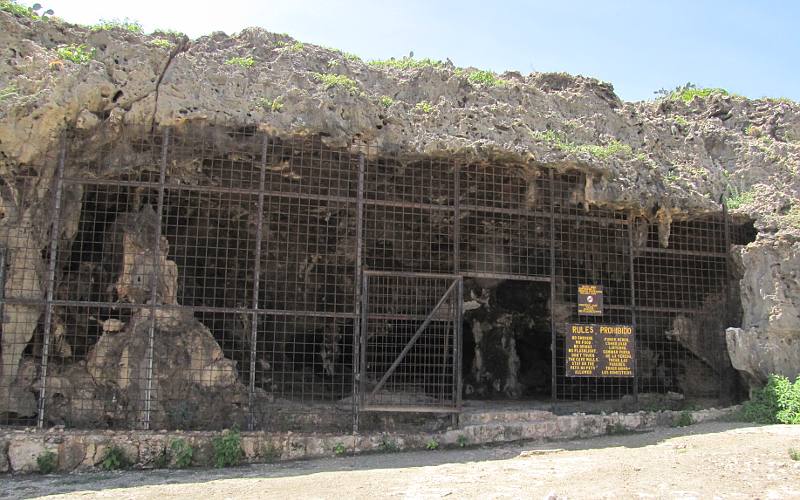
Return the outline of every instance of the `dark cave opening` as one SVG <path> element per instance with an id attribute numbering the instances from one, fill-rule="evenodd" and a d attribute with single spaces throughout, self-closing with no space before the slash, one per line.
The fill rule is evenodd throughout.
<path id="1" fill-rule="evenodd" d="M 465 292 L 465 308 L 463 320 L 463 355 L 464 399 L 476 399 L 541 400 L 551 398 L 552 362 L 550 308 L 550 283 L 524 280 L 496 280 L 466 279 L 464 284 Z"/>

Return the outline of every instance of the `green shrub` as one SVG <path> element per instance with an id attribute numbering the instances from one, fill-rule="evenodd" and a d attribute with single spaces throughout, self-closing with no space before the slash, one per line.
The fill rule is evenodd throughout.
<path id="1" fill-rule="evenodd" d="M 571 141 L 562 134 L 552 130 L 536 131 L 532 132 L 533 137 L 554 147 L 568 154 L 588 154 L 599 159 L 606 159 L 613 156 L 628 157 L 632 156 L 633 151 L 630 146 L 615 139 L 604 145 L 586 144 L 578 144 Z"/>
<path id="2" fill-rule="evenodd" d="M 58 56 L 63 59 L 79 64 L 84 64 L 89 62 L 94 56 L 95 52 L 95 48 L 88 48 L 85 44 L 79 45 L 70 44 L 72 45 L 63 46 L 56 49 Z"/>
<path id="3" fill-rule="evenodd" d="M 304 44 L 301 42 L 296 42 L 290 46 L 289 47 L 290 51 L 295 52 L 300 52 L 304 50 Z"/>
<path id="4" fill-rule="evenodd" d="M 283 102 L 281 97 L 276 97 L 275 99 L 259 98 L 257 102 L 260 107 L 267 111 L 272 112 L 281 112 L 283 109 Z"/>
<path id="5" fill-rule="evenodd" d="M 150 45 L 162 48 L 168 48 L 172 47 L 173 43 L 169 40 L 162 38 L 158 38 L 151 40 L 148 42 Z"/>
<path id="6" fill-rule="evenodd" d="M 58 460 L 55 452 L 48 450 L 43 453 L 37 457 L 37 463 L 39 471 L 43 474 L 49 474 L 53 472 L 57 469 Z"/>
<path id="7" fill-rule="evenodd" d="M 440 61 L 435 61 L 428 58 L 422 59 L 415 59 L 412 57 L 404 57 L 400 59 L 393 58 L 385 60 L 373 60 L 368 62 L 369 65 L 376 68 L 390 68 L 403 70 L 412 69 L 419 69 L 431 67 L 434 68 L 441 68 L 445 65 Z"/>
<path id="8" fill-rule="evenodd" d="M 677 420 L 674 422 L 673 427 L 684 427 L 692 425 L 694 422 L 692 415 L 690 411 L 682 411 Z"/>
<path id="9" fill-rule="evenodd" d="M 10 85 L 1 89 L 0 90 L 0 102 L 2 102 L 13 97 L 16 97 L 18 94 L 16 86 Z"/>
<path id="10" fill-rule="evenodd" d="M 384 437 L 379 445 L 379 449 L 384 452 L 392 453 L 394 452 L 398 452 L 400 448 L 396 442 L 391 439 Z"/>
<path id="11" fill-rule="evenodd" d="M 241 446 L 241 436 L 237 429 L 225 430 L 221 435 L 214 438 L 212 442 L 214 450 L 214 465 L 219 468 L 238 465 L 242 459 L 243 453 Z"/>
<path id="12" fill-rule="evenodd" d="M 457 437 L 457 441 L 456 442 L 458 446 L 462 448 L 466 447 L 468 443 L 468 439 L 466 435 L 461 434 Z"/>
<path id="13" fill-rule="evenodd" d="M 27 7 L 19 4 L 14 0 L 0 0 L 0 11 L 4 11 L 16 15 L 30 18 L 36 20 L 45 20 L 54 15 L 53 9 L 49 9 L 42 11 L 43 7 L 38 3 L 34 3 L 32 7 Z"/>
<path id="14" fill-rule="evenodd" d="M 315 80 L 323 84 L 326 89 L 337 88 L 341 88 L 349 92 L 354 93 L 358 91 L 358 83 L 345 75 L 320 73 L 314 73 L 313 76 Z"/>
<path id="15" fill-rule="evenodd" d="M 429 102 L 425 101 L 420 101 L 422 102 L 417 103 L 415 107 L 415 109 L 422 112 L 423 113 L 430 113 L 433 111 L 433 107 Z"/>
<path id="16" fill-rule="evenodd" d="M 755 193 L 751 191 L 745 192 L 740 192 L 733 188 L 730 197 L 726 198 L 725 201 L 726 207 L 730 210 L 737 209 L 745 205 L 748 205 L 754 202 L 756 198 Z"/>
<path id="17" fill-rule="evenodd" d="M 426 444 L 426 449 L 429 450 L 437 450 L 439 447 L 439 442 L 435 439 L 431 438 Z"/>
<path id="18" fill-rule="evenodd" d="M 226 60 L 225 63 L 227 65 L 234 65 L 245 68 L 250 68 L 255 65 L 255 61 L 252 56 L 242 57 L 232 57 Z"/>
<path id="19" fill-rule="evenodd" d="M 395 102 L 393 98 L 385 95 L 380 97 L 379 102 L 382 106 L 387 108 L 389 107 Z"/>
<path id="20" fill-rule="evenodd" d="M 190 466 L 192 462 L 194 453 L 193 447 L 185 440 L 181 438 L 178 438 L 171 441 L 170 445 L 170 449 L 175 467 L 180 468 L 186 468 Z"/>
<path id="21" fill-rule="evenodd" d="M 789 451 L 789 455 L 792 460 L 796 461 L 800 461 L 800 450 L 792 448 L 790 448 Z"/>
<path id="22" fill-rule="evenodd" d="M 137 21 L 126 18 L 122 20 L 116 19 L 107 20 L 101 19 L 99 23 L 91 26 L 91 31 L 104 31 L 108 30 L 119 29 L 135 33 L 141 34 L 143 31 L 142 25 Z"/>
<path id="23" fill-rule="evenodd" d="M 334 445 L 333 450 L 334 454 L 337 456 L 341 456 L 345 454 L 347 450 L 346 449 L 345 445 L 343 443 L 339 442 Z"/>
<path id="24" fill-rule="evenodd" d="M 123 449 L 117 446 L 113 446 L 108 448 L 100 463 L 101 468 L 108 471 L 121 469 L 129 467 L 131 464 Z"/>
<path id="25" fill-rule="evenodd" d="M 468 75 L 467 79 L 472 85 L 491 87 L 506 85 L 507 81 L 500 78 L 490 71 L 479 70 L 473 72 Z"/>
<path id="26" fill-rule="evenodd" d="M 659 99 L 666 100 L 680 100 L 688 103 L 696 97 L 702 98 L 706 98 L 713 95 L 731 95 L 726 89 L 720 88 L 698 88 L 693 82 L 687 82 L 686 84 L 677 86 L 672 90 L 662 88 L 654 93 L 659 95 Z"/>
<path id="27" fill-rule="evenodd" d="M 743 405 L 742 415 L 745 420 L 752 422 L 764 424 L 774 424 L 778 423 L 789 424 L 800 424 L 800 376 L 793 383 L 785 376 L 771 374 L 766 385 L 752 394 L 752 398 Z"/>

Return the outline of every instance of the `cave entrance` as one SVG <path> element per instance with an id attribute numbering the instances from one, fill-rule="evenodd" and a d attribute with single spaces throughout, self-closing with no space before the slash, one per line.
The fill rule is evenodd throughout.
<path id="1" fill-rule="evenodd" d="M 463 360 L 464 398 L 482 400 L 550 400 L 552 393 L 552 366 L 550 296 L 550 282 L 523 280 L 492 280 L 472 278 L 464 280 L 463 347 Z"/>

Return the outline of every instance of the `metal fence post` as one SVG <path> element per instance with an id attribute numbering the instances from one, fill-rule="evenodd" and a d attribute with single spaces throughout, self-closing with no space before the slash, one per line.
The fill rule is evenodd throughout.
<path id="1" fill-rule="evenodd" d="M 360 364 L 362 312 L 362 295 L 366 290 L 362 287 L 363 233 L 364 187 L 365 163 L 363 152 L 358 158 L 357 196 L 356 203 L 356 247 L 354 312 L 353 337 L 353 356 L 352 360 L 353 368 L 352 408 L 353 422 L 353 434 L 357 433 L 359 425 L 359 414 L 360 380 L 363 375 Z"/>
<path id="2" fill-rule="evenodd" d="M 55 283 L 55 272 L 57 260 L 58 242 L 60 233 L 61 207 L 66 149 L 66 139 L 62 134 L 55 185 L 55 194 L 50 242 L 48 270 L 46 289 L 46 303 L 45 308 L 41 370 L 41 384 L 38 403 L 37 428 L 43 429 L 45 419 L 47 378 L 52 318 L 53 312 L 53 302 Z M 3 269 L 6 263 L 3 262 Z"/>
<path id="3" fill-rule="evenodd" d="M 255 257 L 253 273 L 253 285 L 251 330 L 250 363 L 250 376 L 248 394 L 249 421 L 248 426 L 249 430 L 254 430 L 255 422 L 255 417 L 253 409 L 255 388 L 255 381 L 257 348 L 259 296 L 261 253 L 261 243 L 263 232 L 263 216 L 266 169 L 269 137 L 265 134 L 263 140 L 259 184 L 258 201 L 257 206 L 258 214 L 256 230 L 256 238 Z"/>
<path id="4" fill-rule="evenodd" d="M 549 173 L 550 215 L 550 308 L 551 338 L 551 398 L 554 402 L 558 399 L 557 384 L 557 336 L 555 318 L 556 290 L 555 238 L 555 181 L 553 168 L 550 168 Z"/>
<path id="5" fill-rule="evenodd" d="M 170 128 L 164 128 L 161 156 L 159 182 L 159 190 L 157 202 L 157 214 L 153 266 L 153 277 L 151 281 L 150 306 L 150 325 L 148 335 L 148 347 L 146 355 L 147 359 L 146 384 L 143 420 L 143 430 L 150 430 L 152 403 L 154 360 L 154 343 L 156 324 L 156 313 L 158 301 L 158 290 L 160 283 L 160 255 L 161 249 L 160 244 L 162 228 L 162 221 L 166 179 L 166 170 L 170 132 Z"/>
<path id="6" fill-rule="evenodd" d="M 631 323 L 633 334 L 633 357 L 632 361 L 633 367 L 633 396 L 635 401 L 638 401 L 638 380 L 639 376 L 637 368 L 638 348 L 637 335 L 637 317 L 636 298 L 635 275 L 635 260 L 634 229 L 633 225 L 635 221 L 633 214 L 628 214 L 628 237 L 629 259 L 630 291 L 631 297 L 630 301 L 631 311 Z"/>

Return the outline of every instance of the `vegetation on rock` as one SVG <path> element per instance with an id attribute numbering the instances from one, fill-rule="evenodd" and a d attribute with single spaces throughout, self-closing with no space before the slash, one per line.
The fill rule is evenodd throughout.
<path id="1" fill-rule="evenodd" d="M 326 89 L 341 88 L 349 92 L 354 93 L 358 92 L 358 83 L 345 75 L 322 73 L 314 73 L 313 76 L 315 80 L 323 84 Z"/>
<path id="2" fill-rule="evenodd" d="M 57 48 L 56 51 L 60 58 L 66 60 L 79 64 L 83 64 L 87 63 L 93 59 L 95 52 L 95 48 L 89 48 L 86 44 L 76 45 L 72 44 Z"/>
<path id="3" fill-rule="evenodd" d="M 48 450 L 43 453 L 37 457 L 37 463 L 39 471 L 43 474 L 48 474 L 54 472 L 57 468 L 58 461 L 56 453 L 52 451 Z"/>
<path id="4" fill-rule="evenodd" d="M 241 446 L 241 435 L 237 429 L 225 430 L 221 435 L 214 438 L 212 442 L 214 451 L 213 461 L 215 466 L 219 468 L 238 465 L 242 459 L 243 453 Z"/>
<path id="5" fill-rule="evenodd" d="M 232 57 L 226 60 L 225 63 L 227 65 L 233 65 L 245 68 L 252 68 L 255 64 L 255 59 L 251 56 L 242 57 L 236 56 L 237 57 Z"/>
<path id="6" fill-rule="evenodd" d="M 491 71 L 478 70 L 473 72 L 472 72 L 467 76 L 467 80 L 473 85 L 489 87 L 495 87 L 504 85 L 509 82 L 498 77 Z"/>
<path id="7" fill-rule="evenodd" d="M 800 376 L 793 383 L 786 376 L 771 375 L 766 385 L 753 393 L 751 399 L 743 405 L 742 415 L 745 420 L 752 422 L 764 424 L 800 424 Z"/>
<path id="8" fill-rule="evenodd" d="M 193 447 L 185 440 L 180 438 L 176 438 L 170 444 L 170 449 L 175 467 L 180 468 L 186 468 L 191 465 L 194 453 Z"/>
<path id="9" fill-rule="evenodd" d="M 368 62 L 369 65 L 376 68 L 389 68 L 402 70 L 432 68 L 440 68 L 444 67 L 444 63 L 427 58 L 421 59 L 415 59 L 412 57 L 408 56 L 400 59 L 391 58 L 384 60 L 373 60 Z"/>
<path id="10" fill-rule="evenodd" d="M 112 20 L 101 19 L 99 23 L 91 26 L 91 31 L 103 31 L 117 29 L 139 34 L 143 33 L 142 25 L 137 21 L 126 18 L 124 19 L 110 19 Z"/>
<path id="11" fill-rule="evenodd" d="M 578 144 L 571 141 L 562 134 L 552 130 L 536 131 L 532 132 L 533 136 L 538 140 L 545 142 L 554 147 L 568 154 L 588 154 L 598 159 L 606 159 L 613 156 L 631 156 L 633 153 L 630 146 L 615 139 L 604 145 L 586 144 Z"/>
<path id="12" fill-rule="evenodd" d="M 117 446 L 113 446 L 108 448 L 99 465 L 103 469 L 108 471 L 121 469 L 129 467 L 131 464 L 123 449 Z"/>

